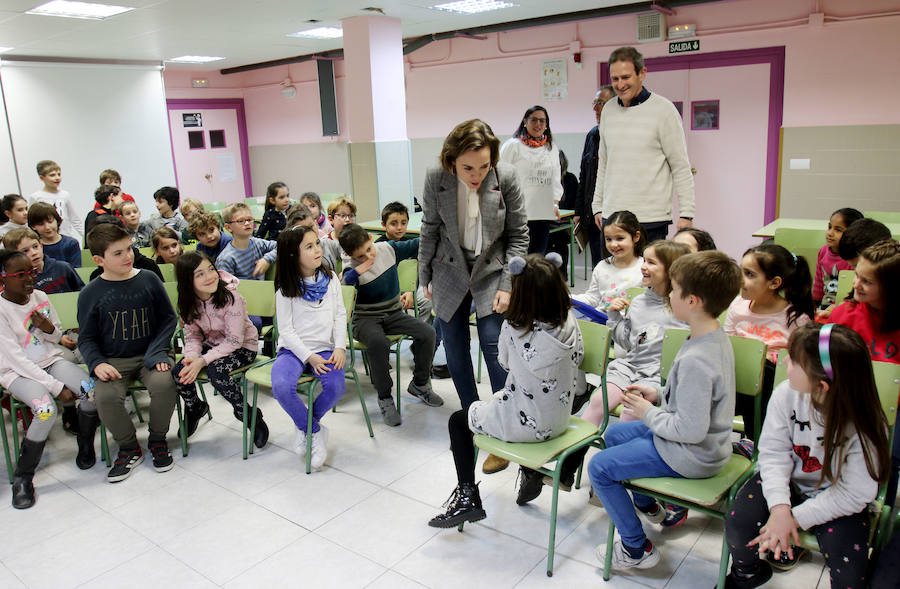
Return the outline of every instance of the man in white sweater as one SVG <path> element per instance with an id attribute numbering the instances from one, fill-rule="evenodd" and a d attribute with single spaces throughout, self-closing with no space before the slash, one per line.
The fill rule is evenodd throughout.
<path id="1" fill-rule="evenodd" d="M 622 47 L 612 52 L 609 59 L 610 79 L 618 99 L 608 101 L 602 112 L 599 125 L 599 139 L 598 170 L 592 206 L 597 226 L 602 228 L 602 219 L 619 210 L 629 210 L 637 216 L 649 241 L 666 238 L 672 219 L 672 193 L 674 188 L 679 200 L 678 229 L 692 225 L 695 208 L 693 177 L 688 157 L 681 117 L 672 102 L 661 96 L 648 91 L 642 84 L 646 74 L 642 55 L 632 47 Z"/>

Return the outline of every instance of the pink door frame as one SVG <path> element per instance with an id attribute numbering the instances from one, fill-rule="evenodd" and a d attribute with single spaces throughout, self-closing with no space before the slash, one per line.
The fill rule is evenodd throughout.
<path id="1" fill-rule="evenodd" d="M 244 103 L 243 99 L 166 99 L 167 111 L 191 109 L 209 110 L 220 109 L 234 109 L 236 113 L 240 145 L 241 160 L 245 190 L 245 194 L 253 195 L 249 164 L 249 158 L 248 137 Z M 170 142 L 172 151 L 173 163 L 176 173 L 176 186 L 177 184 L 177 165 L 170 129 Z"/>
<path id="2" fill-rule="evenodd" d="M 647 58 L 645 64 L 649 71 L 665 71 L 735 66 L 766 63 L 770 66 L 769 98 L 764 216 L 765 224 L 773 221 L 777 216 L 780 130 L 782 125 L 783 113 L 785 56 L 785 46 L 683 55 L 669 57 Z M 610 84 L 608 62 L 598 62 L 598 76 L 600 86 Z"/>

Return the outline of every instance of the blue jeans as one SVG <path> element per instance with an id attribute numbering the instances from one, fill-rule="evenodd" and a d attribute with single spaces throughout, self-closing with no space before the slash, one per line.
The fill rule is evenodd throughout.
<path id="1" fill-rule="evenodd" d="M 439 316 L 435 320 L 435 324 L 440 326 L 449 371 L 463 409 L 467 409 L 478 397 L 470 351 L 471 345 L 469 318 L 471 311 L 471 294 L 467 294 L 449 322 L 444 322 Z M 477 319 L 477 326 L 479 341 L 490 379 L 492 391 L 501 390 L 505 384 L 507 373 L 500 365 L 497 359 L 498 353 L 497 344 L 504 315 L 493 313 Z"/>
<path id="2" fill-rule="evenodd" d="M 607 430 L 604 437 L 608 448 L 597 453 L 590 461 L 588 471 L 593 488 L 619 532 L 624 544 L 629 547 L 636 548 L 644 546 L 647 539 L 627 491 L 620 481 L 642 477 L 681 477 L 662 460 L 654 445 L 652 431 L 641 421 L 612 424 Z M 650 507 L 655 499 L 634 492 L 634 505 L 644 508 Z"/>
<path id="3" fill-rule="evenodd" d="M 273 396 L 292 419 L 299 430 L 306 432 L 308 417 L 308 410 L 297 391 L 297 384 L 307 366 L 288 349 L 283 347 L 279 349 L 271 371 Z M 312 411 L 313 415 L 312 432 L 318 432 L 320 428 L 319 421 L 339 400 L 345 392 L 344 370 L 331 367 L 331 371 L 320 375 L 314 375 L 321 383 L 322 391 L 314 400 Z M 325 360 L 332 354 L 332 349 L 315 353 Z"/>

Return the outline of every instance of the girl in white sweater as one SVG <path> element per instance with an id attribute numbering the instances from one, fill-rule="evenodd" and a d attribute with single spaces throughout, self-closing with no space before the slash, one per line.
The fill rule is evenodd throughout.
<path id="1" fill-rule="evenodd" d="M 0 284 L 4 288 L 0 300 L 0 385 L 32 411 L 34 416 L 23 440 L 12 487 L 12 506 L 18 509 L 30 508 L 35 502 L 35 493 L 32 481 L 47 438 L 56 420 L 57 410 L 56 401 L 68 402 L 80 399 L 78 410 L 79 423 L 77 464 L 80 469 L 88 469 L 95 464 L 94 435 L 99 422 L 95 405 L 87 396 L 94 382 L 82 368 L 62 358 L 62 348 L 56 345 L 62 334 L 59 317 L 44 293 L 35 289 L 36 270 L 27 256 L 15 250 L 0 250 Z"/>
<path id="2" fill-rule="evenodd" d="M 322 392 L 316 398 L 312 408 L 313 416 L 311 454 L 311 466 L 319 470 L 326 458 L 327 430 L 318 422 L 338 401 L 345 391 L 344 370 L 347 331 L 346 316 L 340 282 L 335 274 L 322 260 L 322 247 L 315 227 L 298 226 L 279 235 L 275 283 L 277 324 L 279 329 L 278 349 L 272 370 L 272 394 L 293 420 L 298 430 L 294 444 L 294 451 L 304 457 L 306 452 L 306 431 L 309 411 L 296 392 L 297 383 L 307 366 L 322 383 Z"/>
<path id="3" fill-rule="evenodd" d="M 879 483 L 888 480 L 890 455 L 888 427 L 876 390 L 868 348 L 860 336 L 845 326 L 808 324 L 797 329 L 789 340 L 788 381 L 778 385 L 772 395 L 759 444 L 759 473 L 742 487 L 726 517 L 726 538 L 734 560 L 726 587 L 747 588 L 762 586 L 772 575 L 771 564 L 782 569 L 790 568 L 799 559 L 798 532 L 801 528 L 815 534 L 831 573 L 831 587 L 851 588 L 866 587 L 869 529 L 868 504 L 875 499 Z M 760 559 L 770 551 L 769 563 Z"/>
<path id="4" fill-rule="evenodd" d="M 551 222 L 560 219 L 558 206 L 563 194 L 558 148 L 553 142 L 548 113 L 543 106 L 534 106 L 526 110 L 520 124 L 510 139 L 503 143 L 500 149 L 500 162 L 513 165 L 516 169 L 516 174 L 523 197 L 527 216 L 529 235 L 528 253 L 544 254 L 547 249 Z"/>

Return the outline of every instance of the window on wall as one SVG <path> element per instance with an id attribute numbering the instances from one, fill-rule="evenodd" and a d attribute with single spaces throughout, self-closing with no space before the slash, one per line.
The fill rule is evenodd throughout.
<path id="1" fill-rule="evenodd" d="M 209 142 L 210 148 L 226 148 L 225 134 L 224 130 L 209 130 Z"/>
<path id="2" fill-rule="evenodd" d="M 692 121 L 691 130 L 712 130 L 719 129 L 719 100 L 706 100 L 704 101 L 691 101 L 692 117 Z"/>
<path id="3" fill-rule="evenodd" d="M 204 131 L 188 131 L 188 141 L 190 149 L 205 149 L 205 144 Z"/>

